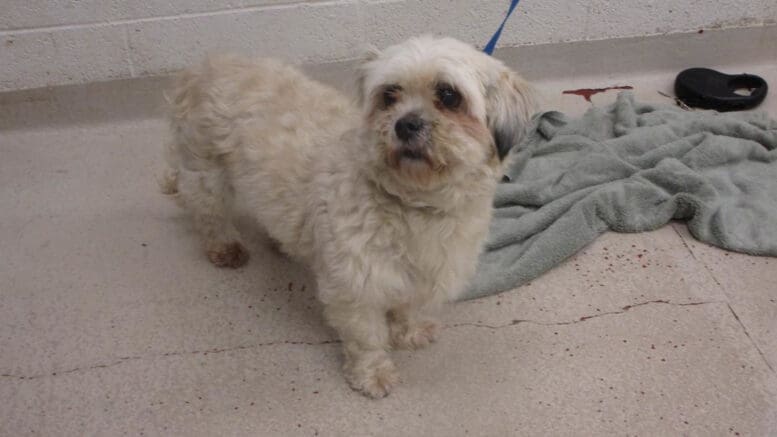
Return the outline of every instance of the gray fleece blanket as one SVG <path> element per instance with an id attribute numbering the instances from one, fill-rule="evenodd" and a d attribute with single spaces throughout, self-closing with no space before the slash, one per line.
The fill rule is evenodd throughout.
<path id="1" fill-rule="evenodd" d="M 575 253 L 606 231 L 639 232 L 658 229 L 674 219 L 685 221 L 692 235 L 699 240 L 721 248 L 756 255 L 777 256 L 777 123 L 763 113 L 743 113 L 687 112 L 675 107 L 635 102 L 632 93 L 622 92 L 611 107 L 590 109 L 581 119 L 571 120 L 558 112 L 548 112 L 537 115 L 530 133 L 517 150 L 516 160 L 507 173 L 512 180 L 499 186 L 495 198 L 495 211 L 489 237 L 475 277 L 463 299 L 474 298 L 514 288 L 535 278 Z"/>

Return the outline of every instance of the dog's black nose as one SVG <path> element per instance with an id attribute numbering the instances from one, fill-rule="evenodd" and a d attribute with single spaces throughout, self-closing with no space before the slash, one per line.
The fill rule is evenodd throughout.
<path id="1" fill-rule="evenodd" d="M 424 127 L 425 122 L 421 117 L 416 114 L 412 113 L 404 116 L 397 121 L 395 125 L 395 131 L 398 138 L 404 141 L 408 141 L 416 137 L 421 132 Z"/>

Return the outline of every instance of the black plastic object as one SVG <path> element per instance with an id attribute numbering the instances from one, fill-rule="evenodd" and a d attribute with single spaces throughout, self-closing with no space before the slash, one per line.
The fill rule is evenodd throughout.
<path id="1" fill-rule="evenodd" d="M 729 75 L 708 68 L 693 68 L 682 71 L 677 77 L 675 83 L 675 96 L 688 106 L 706 109 L 711 109 L 723 112 L 749 109 L 758 106 L 766 97 L 768 90 L 768 85 L 761 77 L 749 74 Z M 739 89 L 751 89 L 751 95 L 739 95 L 734 92 Z"/>

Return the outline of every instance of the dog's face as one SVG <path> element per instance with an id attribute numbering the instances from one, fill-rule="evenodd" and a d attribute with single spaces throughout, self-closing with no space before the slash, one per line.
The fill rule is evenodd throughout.
<path id="1" fill-rule="evenodd" d="M 507 153 L 521 138 L 534 106 L 528 86 L 520 77 L 497 60 L 464 43 L 448 38 L 420 37 L 372 54 L 360 69 L 359 92 L 364 111 L 366 140 L 371 161 L 381 175 L 392 179 L 392 184 L 418 191 L 437 189 L 454 179 L 461 180 L 474 173 L 488 173 L 495 178 L 501 176 L 501 162 Z"/>

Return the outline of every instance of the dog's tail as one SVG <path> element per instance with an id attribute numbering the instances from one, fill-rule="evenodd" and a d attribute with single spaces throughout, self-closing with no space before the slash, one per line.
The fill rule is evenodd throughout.
<path id="1" fill-rule="evenodd" d="M 157 179 L 161 193 L 173 196 L 179 194 L 179 177 L 181 171 L 185 171 L 190 167 L 196 169 L 209 166 L 210 162 L 212 145 L 208 140 L 210 136 L 209 128 L 213 125 L 219 125 L 203 115 L 213 113 L 200 108 L 211 100 L 204 94 L 207 86 L 203 84 L 210 61 L 206 60 L 203 65 L 179 71 L 173 78 L 169 88 L 164 92 L 163 96 L 166 104 L 165 111 L 169 125 L 171 138 L 164 146 L 164 161 L 166 165 Z"/>
<path id="2" fill-rule="evenodd" d="M 158 183 L 160 190 L 163 194 L 170 195 L 174 195 L 178 194 L 178 170 L 177 170 L 169 166 L 163 170 L 162 173 L 158 179 Z"/>
<path id="3" fill-rule="evenodd" d="M 167 104 L 166 113 L 170 129 L 171 138 L 163 145 L 164 164 L 165 166 L 157 178 L 157 182 L 160 190 L 164 195 L 176 196 L 179 191 L 179 175 L 181 160 L 181 149 L 178 145 L 180 138 L 179 128 L 177 125 L 178 120 L 176 118 L 174 112 L 176 108 L 173 106 L 171 98 L 167 91 L 163 95 Z"/>
<path id="4" fill-rule="evenodd" d="M 238 81 L 243 71 L 252 65 L 248 62 L 232 55 L 223 55 L 208 58 L 200 65 L 179 72 L 174 77 L 171 86 L 164 95 L 167 105 L 166 112 L 172 138 L 165 146 L 165 159 L 168 168 L 164 170 L 159 182 L 162 193 L 173 195 L 178 193 L 181 172 L 196 172 L 213 170 L 218 167 L 218 159 L 234 150 L 235 145 L 231 138 L 234 132 L 234 121 L 236 117 L 231 107 L 230 102 L 236 92 L 228 86 L 232 82 Z"/>

